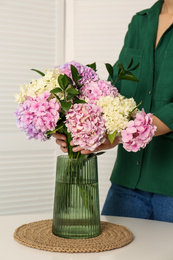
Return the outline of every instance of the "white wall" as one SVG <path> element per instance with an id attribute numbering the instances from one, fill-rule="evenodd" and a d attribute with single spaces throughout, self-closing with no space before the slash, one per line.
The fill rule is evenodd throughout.
<path id="1" fill-rule="evenodd" d="M 14 101 L 14 93 L 19 91 L 19 85 L 26 83 L 33 78 L 38 76 L 29 70 L 34 67 L 41 70 L 56 65 L 61 64 L 65 61 L 75 60 L 85 64 L 96 61 L 98 66 L 98 72 L 101 78 L 106 78 L 107 74 L 103 63 L 108 62 L 113 64 L 116 60 L 123 43 L 124 36 L 132 16 L 137 11 L 146 8 L 152 5 L 155 1 L 151 0 L 140 1 L 138 0 L 125 0 L 123 1 L 113 0 L 16 0 L 0 0 L 0 109 L 0 202 L 0 215 L 16 214 L 42 212 L 52 211 L 52 207 L 54 187 L 55 169 L 56 155 L 61 153 L 59 149 L 53 141 L 42 143 L 34 141 L 26 141 L 24 134 L 20 133 L 16 126 L 13 114 L 16 108 Z M 116 149 L 107 152 L 99 158 L 100 198 L 101 208 L 109 186 L 109 179 L 116 155 Z"/>

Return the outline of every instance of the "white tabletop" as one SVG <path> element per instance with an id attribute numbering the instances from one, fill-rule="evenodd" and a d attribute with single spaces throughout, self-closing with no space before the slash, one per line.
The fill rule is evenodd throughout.
<path id="1" fill-rule="evenodd" d="M 125 226 L 132 232 L 134 236 L 134 240 L 128 245 L 119 249 L 117 249 L 105 252 L 95 253 L 74 253 L 76 254 L 65 253 L 49 252 L 32 248 L 30 248 L 19 243 L 13 239 L 13 234 L 15 229 L 19 227 L 20 225 L 40 220 L 49 219 L 53 216 L 50 215 L 21 215 L 17 216 L 0 216 L 0 260 L 51 260 L 100 260 L 173 260 L 173 224 L 164 222 L 136 219 L 131 218 L 113 217 L 102 217 L 102 220 L 114 223 Z"/>

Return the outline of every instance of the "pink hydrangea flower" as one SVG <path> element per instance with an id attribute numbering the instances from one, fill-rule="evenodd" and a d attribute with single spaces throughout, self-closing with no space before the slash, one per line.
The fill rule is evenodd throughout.
<path id="1" fill-rule="evenodd" d="M 81 98 L 83 97 L 84 99 L 88 98 L 90 101 L 90 102 L 99 100 L 99 98 L 109 96 L 116 97 L 118 94 L 118 89 L 113 86 L 112 86 L 110 82 L 102 80 L 97 80 L 99 81 L 92 81 L 88 82 L 81 87 L 80 92 L 81 92 L 80 97 Z"/>
<path id="2" fill-rule="evenodd" d="M 26 132 L 27 138 L 28 139 L 34 138 L 35 139 L 40 139 L 44 141 L 47 140 L 46 133 L 47 131 L 51 130 L 51 131 L 55 129 L 57 121 L 58 121 L 59 117 L 59 112 L 61 107 L 59 103 L 57 103 L 55 98 L 48 101 L 47 99 L 49 98 L 50 94 L 47 90 L 44 93 L 39 96 L 35 97 L 37 98 L 27 97 L 27 100 L 20 104 L 15 114 L 17 118 L 17 125 L 20 129 L 22 131 Z"/>
<path id="3" fill-rule="evenodd" d="M 79 75 L 83 77 L 82 78 L 79 82 L 80 84 L 84 84 L 85 82 L 92 81 L 97 81 L 99 78 L 98 74 L 91 68 L 87 66 L 86 66 L 74 61 L 70 62 L 68 62 L 60 66 L 59 67 L 59 68 L 63 74 L 65 74 L 72 79 L 71 70 L 71 65 L 75 66 L 78 71 Z"/>
<path id="4" fill-rule="evenodd" d="M 86 104 L 74 104 L 68 111 L 66 115 L 66 126 L 69 133 L 71 133 L 72 138 L 75 145 L 79 145 L 84 149 L 88 149 L 92 151 L 105 141 L 105 137 L 104 137 L 106 132 L 105 121 L 102 116 L 102 109 L 98 106 L 93 104 L 89 104 L 85 103 Z"/>
<path id="5" fill-rule="evenodd" d="M 139 151 L 141 148 L 145 148 L 146 146 L 152 139 L 156 130 L 156 126 L 153 125 L 152 120 L 152 114 L 150 113 L 146 114 L 143 108 L 142 111 L 138 112 L 135 117 L 135 119 L 130 121 L 127 123 L 127 127 L 126 129 L 121 131 L 121 141 L 123 144 L 124 149 L 131 153 L 131 151 L 135 152 Z"/>

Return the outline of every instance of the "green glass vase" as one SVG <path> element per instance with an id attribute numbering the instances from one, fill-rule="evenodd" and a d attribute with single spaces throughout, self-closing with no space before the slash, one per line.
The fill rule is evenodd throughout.
<path id="1" fill-rule="evenodd" d="M 97 157 L 95 156 L 91 157 L 87 159 L 71 159 L 66 156 L 59 156 L 57 159 L 56 182 L 55 187 L 54 208 L 53 219 L 52 231 L 54 235 L 61 237 L 75 239 L 82 239 L 95 237 L 101 234 L 100 221 L 99 196 L 98 183 Z"/>

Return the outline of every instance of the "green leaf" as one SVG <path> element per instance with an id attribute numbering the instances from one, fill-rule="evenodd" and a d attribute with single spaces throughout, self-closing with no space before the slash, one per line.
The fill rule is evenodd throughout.
<path id="1" fill-rule="evenodd" d="M 71 69 L 72 77 L 75 83 L 78 84 L 78 81 L 83 77 L 79 75 L 78 71 L 75 66 L 71 65 Z"/>
<path id="2" fill-rule="evenodd" d="M 124 67 L 122 63 L 120 63 L 116 66 L 119 68 L 123 71 L 125 71 Z"/>
<path id="3" fill-rule="evenodd" d="M 88 103 L 86 101 L 78 99 L 79 98 L 75 98 L 73 101 L 74 104 L 84 103 Z"/>
<path id="4" fill-rule="evenodd" d="M 133 75 L 123 75 L 119 77 L 119 80 L 126 80 L 138 82 L 140 81 L 132 74 Z"/>
<path id="5" fill-rule="evenodd" d="M 75 66 L 71 65 L 71 69 L 72 77 L 75 83 L 76 81 L 77 83 L 79 75 L 78 71 Z"/>
<path id="6" fill-rule="evenodd" d="M 64 87 L 62 80 L 63 76 L 61 73 L 60 75 L 59 75 L 57 80 L 60 87 L 64 90 L 65 90 Z"/>
<path id="7" fill-rule="evenodd" d="M 113 68 L 111 64 L 107 63 L 105 63 L 106 68 L 111 78 L 112 80 L 113 78 Z"/>
<path id="8" fill-rule="evenodd" d="M 64 86 L 65 90 L 69 85 L 69 78 L 65 73 L 62 78 L 62 82 Z"/>
<path id="9" fill-rule="evenodd" d="M 121 69 L 119 67 L 118 74 L 119 75 L 120 75 Z"/>
<path id="10" fill-rule="evenodd" d="M 70 88 L 65 91 L 71 94 L 77 95 L 81 93 L 76 89 L 74 88 Z"/>
<path id="11" fill-rule="evenodd" d="M 54 93 L 53 93 L 56 98 L 60 101 L 60 97 Z"/>
<path id="12" fill-rule="evenodd" d="M 60 86 L 63 90 L 67 90 L 65 89 L 67 88 L 69 84 L 69 80 L 68 76 L 64 74 L 65 75 L 60 74 L 58 78 L 58 82 Z"/>
<path id="13" fill-rule="evenodd" d="M 139 67 L 140 63 L 139 62 L 136 66 L 131 69 L 131 71 L 135 70 Z"/>
<path id="14" fill-rule="evenodd" d="M 126 73 L 125 71 L 120 69 L 118 76 L 119 78 L 127 74 Z"/>
<path id="15" fill-rule="evenodd" d="M 107 135 L 110 142 L 112 144 L 116 136 L 117 132 L 116 130 L 114 133 L 110 134 Z"/>
<path id="16" fill-rule="evenodd" d="M 67 102 L 68 101 L 74 98 L 76 96 L 73 94 L 68 94 L 66 97 Z"/>
<path id="17" fill-rule="evenodd" d="M 50 93 L 54 94 L 59 93 L 63 92 L 62 91 L 62 89 L 60 88 L 55 88 L 51 90 Z"/>
<path id="18" fill-rule="evenodd" d="M 99 152 L 94 155 L 99 156 L 105 153 L 106 152 Z"/>
<path id="19" fill-rule="evenodd" d="M 131 60 L 127 68 L 128 69 L 132 66 L 133 62 L 133 58 L 131 58 Z"/>
<path id="20" fill-rule="evenodd" d="M 40 71 L 35 69 L 31 69 L 31 70 L 36 72 L 42 76 L 46 76 L 45 75 L 44 73 Z"/>
<path id="21" fill-rule="evenodd" d="M 133 76 L 133 75 L 130 71 L 126 71 L 126 74 L 124 75 L 129 75 Z"/>
<path id="22" fill-rule="evenodd" d="M 70 85 L 73 85 L 73 82 L 71 78 L 69 77 L 67 77 Z"/>
<path id="23" fill-rule="evenodd" d="M 96 62 L 95 62 L 91 64 L 90 64 L 85 65 L 91 68 L 96 72 L 97 71 L 96 68 Z"/>
<path id="24" fill-rule="evenodd" d="M 61 106 L 64 111 L 68 111 L 70 108 L 72 104 L 72 102 L 70 101 L 67 102 L 60 100 Z"/>

